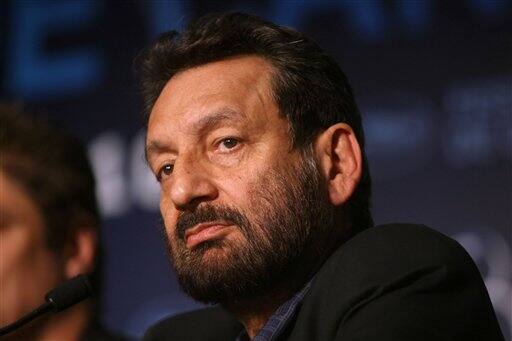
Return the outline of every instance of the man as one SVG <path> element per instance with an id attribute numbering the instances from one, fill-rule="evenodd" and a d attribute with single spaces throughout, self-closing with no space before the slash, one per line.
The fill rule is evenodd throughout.
<path id="1" fill-rule="evenodd" d="M 302 34 L 244 14 L 213 14 L 201 18 L 181 35 L 173 32 L 163 35 L 148 52 L 142 63 L 142 82 L 148 113 L 146 151 L 147 161 L 161 187 L 160 205 L 171 259 L 184 292 L 197 300 L 219 306 L 164 320 L 145 334 L 147 340 L 458 340 L 500 340 L 502 336 L 482 280 L 470 258 L 456 242 L 423 226 L 399 224 L 374 227 L 370 211 L 370 177 L 364 151 L 364 139 L 360 116 L 349 84 L 336 62 Z"/>
<path id="2" fill-rule="evenodd" d="M 77 141 L 45 124 L 5 106 L 0 106 L 0 323 L 2 327 L 15 321 L 33 310 L 43 303 L 45 294 L 63 281 L 79 274 L 91 274 L 91 278 L 97 288 L 100 279 L 99 216 L 96 203 L 94 178 L 85 151 Z M 122 340 L 110 334 L 98 325 L 98 300 L 87 300 L 60 313 L 39 318 L 2 338 L 8 340 Z"/>

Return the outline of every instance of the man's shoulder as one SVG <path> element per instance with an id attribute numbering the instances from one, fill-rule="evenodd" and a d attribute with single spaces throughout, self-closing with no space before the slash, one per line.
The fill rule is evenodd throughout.
<path id="1" fill-rule="evenodd" d="M 439 272 L 445 275 L 478 278 L 479 272 L 470 256 L 458 242 L 443 234 L 424 225 L 406 224 L 387 224 L 370 228 L 358 234 L 337 249 L 326 262 L 317 275 L 317 282 L 325 281 L 332 283 L 337 277 L 347 286 L 353 285 L 357 291 L 364 285 L 374 287 L 381 285 L 389 285 L 390 282 L 406 276 L 420 276 L 430 272 Z"/>
<path id="2" fill-rule="evenodd" d="M 418 261 L 432 263 L 444 263 L 448 261 L 465 261 L 470 260 L 469 256 L 462 246 L 456 241 L 440 232 L 428 227 L 424 225 L 401 223 L 395 223 L 376 226 L 365 230 L 361 232 L 348 241 L 338 250 L 338 254 L 352 254 L 356 253 L 364 259 L 375 259 L 376 257 L 393 258 L 400 263 L 406 262 L 409 260 L 416 265 Z M 403 258 L 407 255 L 408 259 Z"/>
<path id="3" fill-rule="evenodd" d="M 450 339 L 474 339 L 501 340 L 499 328 L 482 279 L 476 266 L 462 246 L 454 240 L 426 226 L 409 224 L 389 224 L 371 228 L 359 233 L 336 250 L 324 264 L 314 278 L 309 294 L 304 301 L 292 334 L 292 340 L 308 340 L 312 334 L 317 339 L 405 340 Z"/>
<path id="4" fill-rule="evenodd" d="M 220 307 L 210 307 L 173 316 L 165 319 L 152 326 L 146 333 L 144 337 L 145 341 L 159 340 L 234 340 L 241 330 L 242 326 L 230 314 Z"/>

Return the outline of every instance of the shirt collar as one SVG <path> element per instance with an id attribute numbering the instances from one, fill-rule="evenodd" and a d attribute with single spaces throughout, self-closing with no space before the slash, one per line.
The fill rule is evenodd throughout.
<path id="1" fill-rule="evenodd" d="M 304 287 L 291 298 L 280 306 L 268 320 L 264 326 L 252 340 L 253 341 L 269 341 L 276 340 L 283 332 L 294 316 L 303 300 L 309 290 L 311 285 L 311 280 Z M 235 341 L 245 341 L 250 340 L 244 328 L 238 336 Z"/>

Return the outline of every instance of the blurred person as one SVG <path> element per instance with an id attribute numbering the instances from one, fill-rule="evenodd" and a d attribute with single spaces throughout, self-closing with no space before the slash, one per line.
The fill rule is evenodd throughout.
<path id="1" fill-rule="evenodd" d="M 198 301 L 216 306 L 164 319 L 145 334 L 148 340 L 503 340 L 501 332 L 481 276 L 470 257 L 457 242 L 422 225 L 404 224 L 374 225 L 370 209 L 371 180 L 364 150 L 364 137 L 360 114 L 348 81 L 337 63 L 309 39 L 300 33 L 245 14 L 210 14 L 191 24 L 182 34 L 167 32 L 147 51 L 141 61 L 142 88 L 148 114 L 146 146 L 147 161 L 161 187 L 160 208 L 171 261 L 183 291 Z"/>
<path id="2" fill-rule="evenodd" d="M 95 181 L 84 148 L 73 138 L 43 122 L 4 105 L 0 107 L 0 325 L 4 326 L 17 320 L 43 303 L 45 294 L 63 281 L 80 274 L 89 274 L 93 284 L 97 289 L 100 283 L 101 261 L 99 237 L 100 220 L 95 195 Z M 98 322 L 99 299 L 89 299 L 57 314 L 47 314 L 1 338 L 7 340 L 122 340 L 123 338 L 107 332 Z"/>

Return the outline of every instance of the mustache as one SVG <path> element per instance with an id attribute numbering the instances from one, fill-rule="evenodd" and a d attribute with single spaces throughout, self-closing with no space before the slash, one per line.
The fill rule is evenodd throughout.
<path id="1" fill-rule="evenodd" d="M 198 224 L 214 221 L 221 221 L 238 226 L 242 231 L 245 234 L 250 224 L 246 216 L 237 209 L 225 206 L 216 207 L 210 204 L 206 204 L 197 208 L 195 211 L 186 211 L 182 213 L 177 222 L 175 233 L 179 239 L 184 240 L 184 236 L 187 229 L 191 228 Z"/>

